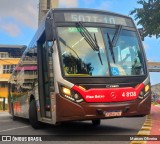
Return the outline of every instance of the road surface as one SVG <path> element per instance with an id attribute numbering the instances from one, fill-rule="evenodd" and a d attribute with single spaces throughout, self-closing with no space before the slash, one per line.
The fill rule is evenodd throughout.
<path id="1" fill-rule="evenodd" d="M 0 115 L 0 135 L 51 135 L 55 135 L 59 136 L 59 138 L 64 135 L 70 136 L 70 138 L 65 141 L 44 141 L 39 143 L 50 144 L 50 143 L 59 144 L 88 144 L 89 142 L 90 141 L 85 141 L 85 139 L 92 141 L 92 144 L 128 144 L 131 142 L 127 141 L 119 141 L 117 137 L 125 135 L 128 137 L 127 135 L 136 135 L 141 128 L 145 120 L 145 117 L 131 118 L 122 118 L 103 120 L 101 121 L 101 125 L 97 127 L 94 127 L 91 123 L 91 121 L 79 122 L 74 122 L 64 123 L 58 126 L 46 125 L 44 125 L 42 129 L 40 129 L 36 130 L 31 127 L 28 120 L 22 119 L 18 119 L 15 121 L 12 120 L 10 115 L 7 113 L 1 112 Z M 106 134 L 106 136 L 111 135 L 113 140 L 116 140 L 114 141 L 103 141 L 99 140 L 100 138 L 99 136 L 105 137 Z M 74 137 L 72 140 L 72 135 L 77 135 L 82 137 Z M 92 139 L 87 139 L 88 137 L 89 135 Z M 29 142 L 33 144 L 38 142 Z M 8 142 L 0 142 L 3 143 L 10 143 Z M 14 143 L 21 143 L 19 142 L 11 142 Z M 95 140 L 97 136 L 99 139 Z M 22 143 L 26 143 L 28 142 L 24 142 Z M 94 137 L 94 142 L 93 140 Z"/>

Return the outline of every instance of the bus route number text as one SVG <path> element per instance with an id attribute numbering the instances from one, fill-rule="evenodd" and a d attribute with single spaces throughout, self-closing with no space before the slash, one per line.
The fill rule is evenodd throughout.
<path id="1" fill-rule="evenodd" d="M 123 92 L 122 95 L 122 97 L 136 97 L 136 92 Z"/>
<path id="2" fill-rule="evenodd" d="M 102 23 L 100 22 L 105 23 L 113 24 L 117 23 L 115 22 L 115 18 L 110 16 L 105 16 L 99 15 L 101 16 L 95 15 L 90 15 L 82 14 L 84 15 L 80 14 L 71 14 L 71 19 L 72 21 L 76 21 L 91 22 L 98 22 Z"/>

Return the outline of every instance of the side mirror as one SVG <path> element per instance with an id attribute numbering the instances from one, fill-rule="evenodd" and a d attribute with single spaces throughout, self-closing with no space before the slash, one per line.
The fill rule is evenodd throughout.
<path id="1" fill-rule="evenodd" d="M 144 40 L 143 32 L 144 32 L 143 28 L 139 28 L 138 31 L 140 36 L 142 40 L 143 42 Z"/>

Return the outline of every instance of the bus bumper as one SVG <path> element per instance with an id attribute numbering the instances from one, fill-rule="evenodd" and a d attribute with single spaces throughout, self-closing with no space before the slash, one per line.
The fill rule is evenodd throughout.
<path id="1" fill-rule="evenodd" d="M 143 100 L 139 99 L 138 99 L 131 101 L 120 102 L 112 103 L 114 102 L 108 103 L 89 103 L 83 102 L 79 103 L 75 103 L 63 97 L 58 94 L 56 96 L 56 120 L 57 122 L 70 121 L 89 120 L 98 119 L 104 119 L 120 117 L 127 117 L 138 116 L 142 116 L 150 114 L 151 98 L 151 94 L 149 93 Z M 121 115 L 119 116 L 107 116 L 106 118 L 106 112 L 110 112 L 113 111 L 111 112 L 121 111 Z"/>

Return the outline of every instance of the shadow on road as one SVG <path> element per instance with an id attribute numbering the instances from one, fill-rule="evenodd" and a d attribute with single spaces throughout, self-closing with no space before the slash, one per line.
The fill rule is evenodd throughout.
<path id="1" fill-rule="evenodd" d="M 133 131 L 136 129 L 132 129 L 119 126 L 113 126 L 101 124 L 100 126 L 96 126 L 92 125 L 91 121 L 87 121 L 81 122 L 83 121 L 78 121 L 76 122 L 64 122 L 58 125 L 54 125 L 46 124 L 42 123 L 42 130 L 48 132 L 46 133 L 52 134 L 52 133 L 60 135 L 63 134 L 68 134 L 66 135 L 73 134 L 104 134 L 118 133 L 118 134 L 122 132 L 124 133 L 125 132 Z M 30 123 L 28 119 L 22 118 L 16 118 L 15 122 L 16 121 L 17 121 L 26 125 L 30 125 Z M 106 119 L 105 121 L 107 121 Z"/>
<path id="2" fill-rule="evenodd" d="M 63 124 L 57 126 L 47 125 L 46 124 L 43 126 L 43 130 L 47 132 L 46 133 L 50 134 L 53 133 L 59 135 L 65 134 L 70 135 L 85 135 L 92 134 L 90 135 L 103 134 L 101 135 L 106 134 L 114 134 L 129 133 L 129 131 L 135 131 L 135 129 L 125 128 L 124 128 L 120 126 L 113 126 L 101 124 L 100 126 L 93 126 L 91 122 L 69 122 L 65 123 L 61 123 Z"/>

